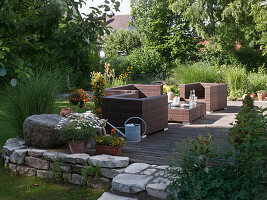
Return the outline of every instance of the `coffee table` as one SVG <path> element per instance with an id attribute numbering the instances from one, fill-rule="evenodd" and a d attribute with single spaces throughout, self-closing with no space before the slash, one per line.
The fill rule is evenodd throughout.
<path id="1" fill-rule="evenodd" d="M 183 124 L 189 124 L 193 121 L 201 117 L 205 116 L 206 112 L 206 104 L 204 103 L 197 103 L 196 107 L 192 108 L 186 107 L 169 107 L 168 110 L 168 121 L 173 122 L 183 122 Z"/>

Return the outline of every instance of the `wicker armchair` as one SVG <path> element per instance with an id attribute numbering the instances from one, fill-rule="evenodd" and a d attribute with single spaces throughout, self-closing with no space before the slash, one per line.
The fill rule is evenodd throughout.
<path id="1" fill-rule="evenodd" d="M 223 109 L 227 107 L 227 84 L 215 83 L 193 83 L 189 84 L 181 84 L 180 87 L 180 95 L 183 99 L 188 100 L 190 95 L 190 90 L 195 90 L 195 93 L 197 97 L 197 102 L 202 102 L 206 103 L 206 111 L 209 113 L 214 111 L 217 110 Z"/>
<path id="2" fill-rule="evenodd" d="M 128 85 L 124 86 L 105 89 L 107 96 L 103 98 L 102 111 L 102 117 L 107 120 L 112 124 L 117 127 L 122 127 L 127 119 L 134 116 L 140 117 L 144 119 L 147 125 L 147 134 L 149 134 L 161 130 L 168 127 L 168 103 L 167 96 L 163 95 L 163 89 L 161 85 Z"/>

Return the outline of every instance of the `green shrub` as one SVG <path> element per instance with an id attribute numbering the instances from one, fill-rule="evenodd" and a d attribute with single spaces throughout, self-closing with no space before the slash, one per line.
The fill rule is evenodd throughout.
<path id="1" fill-rule="evenodd" d="M 179 96 L 180 94 L 180 89 L 179 85 L 175 84 L 176 85 L 170 85 L 171 92 L 173 92 L 175 96 Z"/>
<path id="2" fill-rule="evenodd" d="M 236 96 L 237 92 L 235 91 L 241 91 L 243 94 L 247 92 L 248 86 L 248 82 L 246 70 L 244 67 L 236 66 L 229 66 L 223 65 L 225 66 L 222 66 L 224 74 L 225 79 L 224 82 L 227 83 L 228 88 L 229 96 Z"/>
<path id="3" fill-rule="evenodd" d="M 177 144 L 176 150 L 169 160 L 170 167 L 165 176 L 172 182 L 166 187 L 175 195 L 170 195 L 167 199 L 174 199 L 189 200 L 215 200 L 213 199 L 223 200 L 227 199 L 232 200 L 240 199 L 245 200 L 260 200 L 264 199 L 264 188 L 263 184 L 266 179 L 265 169 L 266 167 L 266 151 L 267 143 L 266 138 L 267 134 L 266 127 L 266 115 L 263 115 L 264 109 L 255 109 L 252 98 L 248 95 L 243 102 L 242 111 L 238 114 L 236 123 L 230 130 L 230 134 L 231 142 L 230 151 L 224 155 L 213 147 L 211 137 L 207 139 L 199 135 L 196 140 L 191 140 L 183 145 Z M 224 143 L 221 147 L 227 148 Z M 220 146 L 217 146 L 219 151 Z"/>
<path id="4" fill-rule="evenodd" d="M 163 86 L 163 93 L 167 94 L 167 93 L 171 91 L 171 90 L 170 86 L 169 86 L 165 84 Z"/>
<path id="5" fill-rule="evenodd" d="M 235 52 L 236 58 L 238 63 L 245 66 L 247 71 L 249 72 L 250 71 L 256 70 L 256 71 L 263 65 L 267 66 L 267 55 L 263 56 L 261 52 L 257 51 L 250 47 L 242 47 L 240 50 Z"/>
<path id="6" fill-rule="evenodd" d="M 110 64 L 111 68 L 115 69 L 116 75 L 118 75 L 122 73 L 124 68 L 129 66 L 133 67 L 132 70 L 132 81 L 137 81 L 141 80 L 141 82 L 146 82 L 146 83 L 157 79 L 161 80 L 165 78 L 165 74 L 167 66 L 166 62 L 164 60 L 160 54 L 155 50 L 150 48 L 141 48 L 133 50 L 128 56 L 120 56 L 114 55 L 106 58 L 105 62 Z"/>
<path id="7" fill-rule="evenodd" d="M 137 31 L 135 30 L 128 30 L 130 29 L 125 30 L 121 29 L 123 30 L 116 30 L 112 31 L 109 35 L 106 36 L 105 41 L 105 53 L 112 55 L 120 53 L 125 53 L 123 54 L 127 55 L 134 49 L 141 47 L 141 42 L 140 37 Z"/>
<path id="8" fill-rule="evenodd" d="M 249 150 L 249 154 L 255 152 L 259 153 L 261 148 L 266 149 L 267 145 L 266 137 L 267 133 L 266 129 L 267 125 L 266 116 L 263 115 L 263 112 L 267 110 L 267 109 L 260 109 L 254 106 L 253 100 L 248 94 L 243 101 L 243 105 L 241 107 L 242 111 L 237 114 L 235 123 L 230 124 L 234 126 L 229 130 L 230 139 L 232 143 L 233 143 L 237 150 Z"/>
<path id="9" fill-rule="evenodd" d="M 219 46 L 215 45 L 212 43 L 208 43 L 205 47 L 206 50 L 200 53 L 201 57 L 202 57 L 202 61 L 206 61 L 211 63 L 213 65 L 241 65 L 245 67 L 248 73 L 249 72 L 255 70 L 257 71 L 259 67 L 263 65 L 267 66 L 267 62 L 266 55 L 264 57 L 261 52 L 255 51 L 253 48 L 249 47 L 241 47 L 240 50 L 234 51 L 228 51 L 224 49 L 219 45 Z"/>
<path id="10" fill-rule="evenodd" d="M 36 74 L 30 79 L 25 83 L 19 83 L 16 87 L 8 86 L 3 90 L 1 92 L 1 104 L 4 104 L 3 109 L 3 114 L 1 115 L 1 119 L 9 122 L 11 128 L 15 130 L 22 137 L 22 126 L 25 119 L 29 116 L 36 114 L 43 114 L 54 113 L 56 108 L 56 102 L 62 90 L 62 79 L 59 77 L 55 77 L 54 72 L 41 72 Z"/>
<path id="11" fill-rule="evenodd" d="M 123 72 L 123 70 L 125 67 L 130 65 L 130 64 L 127 59 L 127 56 L 113 55 L 108 55 L 105 60 L 105 63 L 109 63 L 111 68 L 115 70 L 115 76 L 117 76 Z"/>
<path id="12" fill-rule="evenodd" d="M 251 72 L 248 74 L 249 86 L 249 91 L 255 93 L 259 90 L 266 90 L 267 88 L 267 74 L 263 67 L 260 67 L 257 73 L 253 72 Z"/>
<path id="13" fill-rule="evenodd" d="M 156 50 L 149 48 L 138 48 L 140 49 L 135 49 L 127 58 L 128 61 L 130 66 L 133 67 L 133 73 L 136 74 L 151 74 L 158 75 L 164 73 L 166 70 L 166 66 L 167 66 L 162 56 Z"/>
<path id="14" fill-rule="evenodd" d="M 191 66 L 183 65 L 182 65 L 178 63 L 176 67 L 173 71 L 174 76 L 177 82 L 183 84 L 198 82 L 214 83 L 218 83 L 222 82 L 222 79 L 223 75 L 218 67 L 211 66 L 207 63 L 201 62 L 202 63 L 197 63 Z"/>

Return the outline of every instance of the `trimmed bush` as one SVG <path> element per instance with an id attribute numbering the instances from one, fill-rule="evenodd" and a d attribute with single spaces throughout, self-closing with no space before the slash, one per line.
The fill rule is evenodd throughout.
<path id="1" fill-rule="evenodd" d="M 14 129 L 21 137 L 23 135 L 22 128 L 23 123 L 25 119 L 29 116 L 37 114 L 45 114 L 54 113 L 56 109 L 56 102 L 58 99 L 59 95 L 63 89 L 62 79 L 55 76 L 53 72 L 40 72 L 35 75 L 25 83 L 20 83 L 15 87 L 10 86 L 6 86 L 4 90 L 2 90 L 0 96 L 1 100 L 1 104 L 3 104 L 3 112 L 1 115 L 1 120 L 5 120 L 10 124 L 10 128 Z"/>

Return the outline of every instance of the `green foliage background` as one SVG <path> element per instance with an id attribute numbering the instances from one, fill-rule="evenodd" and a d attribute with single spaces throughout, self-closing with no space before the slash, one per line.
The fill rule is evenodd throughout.
<path id="1" fill-rule="evenodd" d="M 5 63 L 0 67 L 4 67 L 7 72 L 7 78 L 15 77 L 21 81 L 26 81 L 32 75 L 32 71 L 37 71 L 41 69 L 57 69 L 66 77 L 67 75 L 71 76 L 71 81 L 74 85 L 86 87 L 82 82 L 88 82 L 88 78 L 91 71 L 95 69 L 99 66 L 98 46 L 99 40 L 105 33 L 109 31 L 104 21 L 109 12 L 114 9 L 118 9 L 119 2 L 112 0 L 107 0 L 104 5 L 91 9 L 91 13 L 87 14 L 81 14 L 77 9 L 84 4 L 85 0 L 36 0 L 32 1 L 28 0 L 3 0 L 0 4 L 0 39 L 3 43 L 2 45 L 9 48 L 11 52 L 7 52 L 5 56 Z"/>

